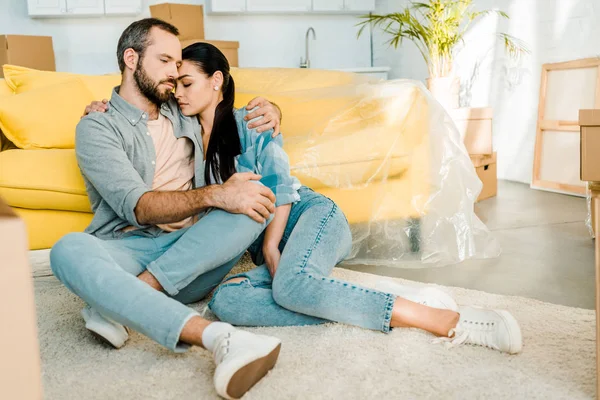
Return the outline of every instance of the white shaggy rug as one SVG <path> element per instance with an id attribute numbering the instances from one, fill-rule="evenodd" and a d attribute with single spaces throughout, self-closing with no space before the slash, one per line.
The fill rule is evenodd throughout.
<path id="1" fill-rule="evenodd" d="M 522 355 L 511 356 L 487 349 L 465 346 L 450 349 L 429 343 L 433 336 L 415 329 L 396 329 L 389 335 L 338 324 L 308 327 L 262 328 L 253 331 L 281 337 L 283 345 L 278 365 L 243 398 L 248 399 L 410 399 L 433 398 L 490 399 L 589 399 L 595 397 L 595 311 L 555 305 L 525 298 L 495 295 L 472 290 L 444 287 L 460 303 L 511 310 L 522 326 L 524 345 Z M 53 277 L 48 275 L 47 253 L 32 253 L 45 398 L 54 400 L 83 399 L 217 399 L 212 383 L 214 365 L 209 353 L 199 348 L 180 355 L 173 354 L 139 334 L 133 333 L 126 346 L 119 350 L 109 349 L 95 340 L 85 329 L 79 313 L 83 303 Z M 337 268 L 334 276 L 372 287 L 380 277 Z M 245 257 L 237 268 L 249 268 L 249 260 Z M 203 310 L 204 302 L 194 307 Z"/>

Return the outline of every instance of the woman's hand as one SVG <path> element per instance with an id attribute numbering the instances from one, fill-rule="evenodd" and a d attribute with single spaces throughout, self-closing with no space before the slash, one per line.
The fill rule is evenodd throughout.
<path id="1" fill-rule="evenodd" d="M 281 253 L 276 245 L 269 245 L 265 243 L 263 246 L 263 255 L 268 269 L 270 273 L 272 278 L 274 278 L 280 259 Z"/>
<path id="2" fill-rule="evenodd" d="M 249 113 L 244 120 L 249 121 L 260 116 L 261 118 L 247 125 L 249 129 L 256 129 L 258 133 L 273 129 L 272 137 L 276 137 L 280 132 L 281 116 L 281 111 L 277 105 L 262 97 L 256 97 L 250 101 L 246 108 L 249 111 L 257 107 L 259 107 L 254 111 Z"/>
<path id="3" fill-rule="evenodd" d="M 108 108 L 108 100 L 106 99 L 101 100 L 103 101 L 93 101 L 90 105 L 86 106 L 86 107 L 83 114 L 81 118 L 82 118 L 88 115 L 89 113 L 94 112 L 101 112 L 101 113 L 105 112 Z"/>

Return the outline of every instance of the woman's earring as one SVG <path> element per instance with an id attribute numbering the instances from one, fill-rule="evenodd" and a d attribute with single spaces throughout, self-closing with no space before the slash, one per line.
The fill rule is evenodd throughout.
<path id="1" fill-rule="evenodd" d="M 219 88 L 218 86 L 214 86 L 214 90 L 216 91 L 220 89 Z"/>

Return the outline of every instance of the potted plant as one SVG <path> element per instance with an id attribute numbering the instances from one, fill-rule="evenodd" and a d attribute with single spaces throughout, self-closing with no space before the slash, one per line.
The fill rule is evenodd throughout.
<path id="1" fill-rule="evenodd" d="M 425 2 L 411 2 L 403 11 L 384 15 L 371 14 L 358 17 L 364 20 L 357 25 L 361 27 L 358 33 L 358 38 L 368 25 L 380 28 L 391 37 L 387 43 L 397 48 L 405 39 L 413 42 L 423 57 L 428 67 L 429 75 L 427 86 L 437 100 L 449 109 L 458 108 L 459 102 L 460 79 L 451 75 L 454 57 L 457 51 L 457 45 L 464 42 L 464 36 L 473 21 L 487 14 L 496 13 L 504 18 L 510 18 L 505 12 L 493 10 L 475 11 L 472 4 L 474 0 L 429 0 Z M 503 42 L 508 55 L 512 58 L 518 58 L 524 53 L 530 52 L 525 45 L 517 39 L 505 33 L 497 33 Z"/>

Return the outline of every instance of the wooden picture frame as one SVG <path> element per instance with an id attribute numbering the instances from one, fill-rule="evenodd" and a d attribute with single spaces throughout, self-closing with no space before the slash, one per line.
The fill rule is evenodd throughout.
<path id="1" fill-rule="evenodd" d="M 573 134 L 573 141 L 577 141 L 577 147 L 572 149 L 579 153 L 580 129 L 578 124 L 577 115 L 573 115 L 573 119 L 553 118 L 547 115 L 547 108 L 549 104 L 548 93 L 548 83 L 549 77 L 553 72 L 564 73 L 568 71 L 575 71 L 574 74 L 584 72 L 581 70 L 595 69 L 595 88 L 588 89 L 594 97 L 593 103 L 585 107 L 574 106 L 573 109 L 584 108 L 600 108 L 600 57 L 558 63 L 544 64 L 542 70 L 535 145 L 533 173 L 531 187 L 537 189 L 552 191 L 561 193 L 585 196 L 586 192 L 585 181 L 580 185 L 549 179 L 543 175 L 543 160 L 545 146 L 544 137 L 553 133 L 555 138 L 559 135 L 563 135 L 563 139 Z M 574 159 L 570 167 L 579 172 L 579 159 Z M 556 148 L 557 152 L 567 151 L 566 149 Z M 592 71 L 586 71 L 591 77 Z M 565 166 L 558 165 L 559 170 Z M 547 138 L 546 144 L 550 143 Z M 547 154 L 551 150 L 546 150 Z M 565 101 L 567 99 L 559 99 Z"/>

